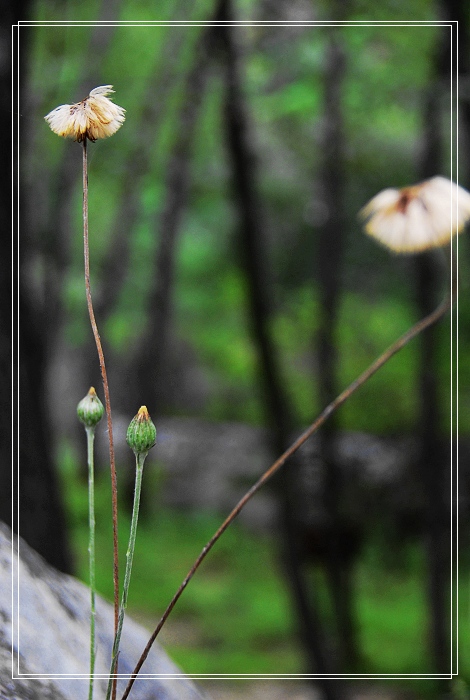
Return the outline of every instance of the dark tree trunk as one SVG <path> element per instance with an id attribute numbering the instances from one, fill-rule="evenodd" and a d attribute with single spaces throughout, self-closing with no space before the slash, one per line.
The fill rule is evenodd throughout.
<path id="1" fill-rule="evenodd" d="M 459 160 L 463 176 L 460 183 L 468 189 L 470 185 L 470 159 L 467 155 L 470 151 L 470 95 L 468 90 L 464 89 L 457 90 L 456 78 L 458 77 L 460 86 L 467 85 L 470 78 L 470 15 L 468 3 L 457 0 L 440 0 L 440 5 L 442 17 L 445 21 L 453 21 L 457 23 L 452 30 L 452 44 L 448 39 L 445 49 L 441 52 L 440 65 L 440 75 L 447 71 L 447 80 L 450 76 L 450 66 L 452 61 L 454 84 L 454 95 L 456 99 L 454 103 L 454 118 L 459 120 L 458 129 L 460 153 L 465 155 Z M 449 32 L 448 27 L 443 30 Z M 457 97 L 460 102 L 457 106 Z"/>
<path id="2" fill-rule="evenodd" d="M 274 308 L 266 242 L 266 234 L 261 204 L 257 189 L 257 165 L 253 148 L 248 114 L 243 96 L 239 54 L 233 29 L 228 25 L 219 29 L 220 42 L 225 69 L 226 89 L 225 121 L 227 133 L 227 143 L 233 175 L 233 189 L 240 218 L 239 231 L 240 254 L 247 281 L 251 331 L 259 354 L 259 370 L 268 417 L 272 432 L 274 451 L 279 455 L 289 443 L 293 421 L 286 394 L 282 385 L 279 358 L 269 327 Z M 327 652 L 313 595 L 309 597 L 299 554 L 299 525 L 295 517 L 296 510 L 294 482 L 295 474 L 292 463 L 285 466 L 276 482 L 281 510 L 282 559 L 297 613 L 300 637 L 306 653 L 309 673 L 331 673 L 331 660 Z M 340 698 L 337 680 L 316 680 L 327 699 Z M 220 20 L 228 22 L 234 18 L 230 0 L 224 0 Z"/>
<path id="3" fill-rule="evenodd" d="M 318 384 L 321 408 L 328 405 L 338 393 L 336 377 L 338 360 L 336 337 L 337 317 L 341 293 L 341 273 L 343 261 L 344 235 L 344 224 L 345 152 L 342 107 L 342 88 L 346 68 L 344 51 L 336 31 L 330 33 L 325 60 L 324 87 L 324 102 L 321 179 L 320 185 L 327 212 L 327 220 L 319 230 L 317 277 L 319 285 L 321 315 L 317 334 Z M 344 552 L 356 550 L 348 541 L 352 524 L 345 522 L 342 502 L 345 496 L 341 475 L 341 469 L 336 457 L 337 423 L 335 415 L 319 433 L 319 444 L 324 473 L 324 500 L 328 521 L 325 563 L 337 626 L 339 663 L 342 669 L 353 669 L 357 662 L 357 644 L 354 620 L 352 593 L 352 557 L 344 558 Z"/>
<path id="4" fill-rule="evenodd" d="M 424 534 L 428 568 L 427 575 L 427 588 L 430 622 L 429 636 L 434 673 L 450 673 L 450 641 L 448 634 L 450 619 L 448 612 L 451 563 L 449 550 L 450 532 L 450 511 L 448 497 L 450 486 L 448 447 L 444 445 L 440 436 L 441 414 L 438 387 L 438 363 L 436 355 L 436 343 L 440 328 L 431 327 L 420 336 L 419 393 L 418 441 L 419 451 L 418 460 L 422 479 L 425 502 Z M 422 179 L 441 173 L 443 149 L 441 127 L 443 90 L 448 91 L 450 77 L 449 64 L 444 57 L 449 56 L 448 29 L 444 27 L 434 59 L 434 80 L 425 96 L 423 108 L 423 145 L 420 168 Z M 415 257 L 416 301 L 419 315 L 424 317 L 436 306 L 446 284 L 438 258 L 432 253 L 426 253 Z"/>
<path id="5" fill-rule="evenodd" d="M 419 406 L 418 440 L 419 446 L 419 464 L 422 476 L 425 499 L 425 510 L 424 531 L 428 568 L 427 588 L 430 619 L 430 643 L 435 673 L 450 673 L 450 640 L 448 634 L 450 619 L 448 612 L 450 601 L 448 592 L 451 584 L 451 564 L 449 547 L 450 537 L 450 511 L 448 497 L 450 486 L 449 461 L 448 457 L 449 445 L 443 445 L 440 435 L 441 416 L 437 377 L 436 344 L 439 328 L 431 328 L 424 332 L 420 339 Z M 417 262 L 417 305 L 421 316 L 429 313 L 436 305 L 436 290 L 443 286 L 440 271 L 433 258 L 424 255 Z"/>
<path id="6" fill-rule="evenodd" d="M 292 420 L 287 398 L 282 386 L 279 357 L 269 327 L 273 315 L 272 284 L 267 263 L 268 253 L 261 206 L 257 192 L 256 164 L 249 131 L 248 118 L 243 98 L 234 38 L 230 29 L 226 27 L 225 33 L 227 90 L 225 110 L 228 149 L 233 173 L 233 187 L 240 219 L 239 230 L 239 243 L 240 255 L 248 286 L 248 296 L 252 334 L 255 339 L 259 355 L 260 376 L 263 386 L 263 394 L 269 421 L 274 431 L 274 449 L 279 454 L 286 448 L 292 426 Z"/>
<path id="7" fill-rule="evenodd" d="M 24 189 L 25 182 L 20 168 L 21 196 L 20 201 L 19 226 L 22 243 L 20 250 L 20 288 L 18 304 L 19 316 L 19 364 L 18 368 L 19 380 L 18 392 L 19 410 L 19 422 L 15 421 L 15 427 L 18 431 L 19 450 L 18 455 L 18 482 L 14 484 L 15 492 L 13 517 L 4 509 L 6 505 L 2 497 L 2 517 L 33 547 L 55 567 L 65 572 L 71 572 L 72 564 L 66 534 L 65 520 L 53 463 L 53 450 L 47 404 L 45 381 L 47 362 L 47 344 L 43 330 L 43 317 L 40 309 L 34 305 L 28 287 L 23 263 L 25 248 L 32 241 L 29 232 L 30 221 L 24 204 L 27 200 Z M 18 112 L 22 117 L 20 124 L 22 135 L 21 144 L 27 140 L 28 119 L 27 62 L 30 30 L 23 27 L 19 30 L 21 40 L 19 97 Z M 16 12 L 27 12 L 26 2 L 20 7 L 16 6 Z M 2 487 L 8 477 L 3 470 Z M 12 411 L 8 410 L 5 416 L 10 419 Z M 9 191 L 5 186 L 1 192 Z M 8 131 L 2 128 L 2 135 Z"/>
<path id="8" fill-rule="evenodd" d="M 1 295 L 0 314 L 0 518 L 11 525 L 12 513 L 12 438 L 12 412 L 16 410 L 12 405 L 12 383 L 15 373 L 12 369 L 11 296 L 16 284 L 12 285 L 12 277 L 14 270 L 8 265 L 8 245 L 3 263 L 0 268 L 0 291 Z M 19 17 L 24 18 L 28 6 L 26 2 L 15 3 L 10 2 L 3 4 L 0 13 L 0 41 L 4 49 L 0 58 L 0 98 L 3 105 L 11 104 L 11 69 L 9 57 L 16 54 L 11 52 L 11 26 Z M 1 170 L 0 205 L 0 216 L 6 227 L 12 213 L 11 198 L 11 185 L 9 168 L 5 167 Z M 0 112 L 1 127 L 0 132 L 1 147 L 6 162 L 11 162 L 12 147 L 11 142 L 11 114 L 5 109 Z M 13 386 L 13 397 L 16 397 L 17 387 Z M 16 231 L 16 219 L 11 230 Z M 14 182 L 17 182 L 16 171 L 13 175 Z M 15 105 L 17 114 L 19 105 Z"/>
<path id="9" fill-rule="evenodd" d="M 45 379 L 47 362 L 43 337 L 31 309 L 20 292 L 19 363 L 19 467 L 18 529 L 14 521 L 13 527 L 31 546 L 56 568 L 67 573 L 72 572 L 72 563 L 67 538 L 65 520 L 53 462 L 52 428 L 49 421 L 46 397 Z"/>

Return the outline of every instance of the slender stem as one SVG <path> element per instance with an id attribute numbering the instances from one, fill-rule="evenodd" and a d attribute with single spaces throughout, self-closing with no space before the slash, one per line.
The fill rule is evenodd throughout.
<path id="1" fill-rule="evenodd" d="M 252 497 L 284 464 L 324 423 L 342 404 L 394 355 L 410 341 L 428 327 L 437 322 L 453 305 L 450 297 L 443 300 L 439 306 L 432 312 L 413 326 L 403 335 L 398 339 L 340 394 L 328 405 L 310 426 L 269 468 L 241 499 L 209 541 L 204 547 L 170 602 L 149 640 L 130 678 L 121 700 L 126 700 L 138 674 L 154 642 L 170 613 L 199 566 L 217 541 Z"/>
<path id="2" fill-rule="evenodd" d="M 128 548 L 126 555 L 126 568 L 117 630 L 113 644 L 111 668 L 107 691 L 106 700 L 109 700 L 111 693 L 111 686 L 115 689 L 117 678 L 112 678 L 116 672 L 116 667 L 118 659 L 119 648 L 125 612 L 127 604 L 135 545 L 139 510 L 143 468 L 147 453 L 138 453 L 136 456 L 136 473 L 134 497 L 133 507 Z"/>
<path id="3" fill-rule="evenodd" d="M 88 480 L 89 510 L 89 574 L 91 598 L 90 631 L 90 671 L 89 694 L 89 700 L 93 699 L 93 691 L 95 660 L 95 622 L 96 618 L 95 595 L 96 590 L 95 575 L 95 518 L 94 495 L 94 445 L 95 427 L 86 426 L 87 442 Z"/>
<path id="4" fill-rule="evenodd" d="M 114 592 L 114 624 L 116 633 L 118 624 L 119 604 L 119 571 L 118 548 L 118 520 L 117 497 L 117 482 L 114 452 L 113 431 L 108 381 L 104 355 L 93 309 L 90 282 L 89 250 L 88 233 L 88 185 L 87 162 L 87 138 L 83 142 L 83 224 L 84 246 L 85 286 L 88 310 L 92 329 L 97 349 L 99 360 L 105 399 L 105 407 L 107 419 L 112 495 L 113 544 L 113 570 Z"/>

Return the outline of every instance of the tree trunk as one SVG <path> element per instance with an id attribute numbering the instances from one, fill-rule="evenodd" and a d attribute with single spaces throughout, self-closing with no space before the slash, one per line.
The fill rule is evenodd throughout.
<path id="1" fill-rule="evenodd" d="M 418 460 L 425 499 L 424 540 L 427 559 L 427 590 L 430 622 L 429 637 L 434 673 L 450 673 L 450 641 L 448 634 L 450 619 L 448 613 L 451 563 L 449 550 L 450 532 L 450 510 L 447 496 L 450 492 L 447 449 L 440 438 L 441 412 L 439 407 L 438 376 L 438 363 L 436 355 L 436 343 L 440 328 L 431 327 L 420 336 L 420 354 L 419 373 Z M 443 28 L 434 59 L 434 81 L 425 97 L 423 108 L 423 148 L 421 156 L 420 173 L 422 178 L 431 177 L 441 172 L 443 147 L 440 123 L 441 119 L 442 89 L 449 78 L 447 61 L 443 59 L 449 53 L 448 30 Z M 416 304 L 420 317 L 428 314 L 436 305 L 445 285 L 441 268 L 434 253 L 426 253 L 415 257 L 416 293 Z"/>
<path id="2" fill-rule="evenodd" d="M 457 90 L 457 77 L 461 86 L 467 85 L 470 78 L 470 14 L 468 10 L 468 4 L 464 3 L 459 0 L 440 0 L 441 13 L 444 21 L 451 20 L 458 23 L 452 27 L 452 43 L 449 39 L 449 27 L 442 30 L 447 31 L 446 38 L 446 48 L 441 52 L 439 72 L 448 81 L 450 77 L 450 68 L 452 64 L 454 84 L 454 95 L 459 101 L 455 100 L 453 106 L 455 110 L 453 118 L 455 124 L 458 119 L 458 136 L 460 153 L 467 154 L 470 150 L 470 95 L 467 89 Z M 460 161 L 462 172 L 461 184 L 468 189 L 470 185 L 470 158 L 464 156 Z"/>
<path id="3" fill-rule="evenodd" d="M 252 334 L 258 351 L 260 378 L 272 433 L 273 450 L 278 454 L 282 453 L 290 441 L 293 420 L 286 393 L 282 385 L 279 358 L 270 330 L 270 325 L 274 308 L 262 208 L 257 189 L 256 164 L 247 109 L 243 97 L 240 61 L 233 29 L 229 24 L 219 29 L 220 45 L 225 66 L 226 92 L 225 117 L 227 144 L 233 175 L 233 191 L 238 205 L 240 255 L 248 286 L 248 300 Z M 309 673 L 332 673 L 331 660 L 327 652 L 314 597 L 309 596 L 299 555 L 299 524 L 295 517 L 295 472 L 292 462 L 284 467 L 275 483 L 280 503 L 281 539 L 282 560 L 297 614 L 300 638 L 305 649 Z M 332 700 L 340 697 L 338 682 L 332 678 L 327 681 L 320 679 L 316 680 L 326 698 Z M 228 23 L 232 21 L 233 13 L 230 0 L 225 0 L 220 19 Z"/>
<path id="4" fill-rule="evenodd" d="M 330 32 L 325 61 L 324 88 L 324 103 L 321 180 L 320 185 L 327 212 L 326 222 L 319 230 L 317 275 L 319 286 L 321 313 L 317 337 L 318 375 L 320 407 L 328 405 L 337 394 L 337 345 L 335 336 L 341 291 L 341 276 L 344 242 L 344 222 L 345 154 L 342 107 L 342 88 L 346 68 L 344 51 L 335 29 Z M 354 668 L 357 662 L 357 643 L 352 602 L 352 558 L 344 559 L 343 554 L 349 550 L 354 551 L 352 546 L 348 548 L 348 539 L 352 524 L 346 522 L 342 504 L 345 496 L 340 467 L 337 461 L 335 450 L 338 433 L 336 415 L 319 432 L 319 444 L 324 473 L 324 500 L 328 521 L 325 563 L 337 626 L 339 663 L 343 670 Z"/>
<path id="5" fill-rule="evenodd" d="M 19 365 L 19 412 L 20 418 L 18 426 L 19 439 L 18 524 L 13 521 L 13 529 L 53 566 L 66 573 L 72 573 L 72 562 L 67 539 L 65 519 L 53 462 L 52 428 L 49 421 L 47 406 L 45 381 L 46 367 L 45 344 L 31 310 L 20 292 Z"/>
<path id="6" fill-rule="evenodd" d="M 16 288 L 15 270 L 7 262 L 8 248 L 4 258 L 5 262 L 0 266 L 0 290 L 2 302 L 0 306 L 0 518 L 10 524 L 12 515 L 12 414 L 17 406 L 12 405 L 12 390 L 15 399 L 17 387 L 11 385 L 15 380 L 12 365 L 12 327 L 11 308 L 8 301 L 11 297 L 12 290 Z M 28 7 L 26 2 L 15 3 L 10 2 L 3 4 L 0 13 L 0 44 L 5 47 L 3 60 L 0 60 L 0 96 L 3 105 L 9 104 L 11 99 L 11 66 L 7 56 L 15 56 L 16 52 L 11 52 L 11 27 L 18 17 L 24 18 Z M 10 171 L 7 167 L 1 170 L 0 211 L 1 220 L 6 223 L 9 219 L 12 211 Z M 0 114 L 1 125 L 0 136 L 2 151 L 8 162 L 14 147 L 11 144 L 11 123 L 12 115 L 6 110 L 2 110 Z M 12 231 L 17 231 L 16 217 L 13 222 Z M 13 183 L 17 182 L 16 171 L 13 175 Z M 18 114 L 18 104 L 14 105 Z M 13 206 L 14 218 L 16 212 Z"/>
<path id="7" fill-rule="evenodd" d="M 1 517 L 52 565 L 65 572 L 71 572 L 72 562 L 67 540 L 65 521 L 53 461 L 53 449 L 47 404 L 45 381 L 47 362 L 47 343 L 43 330 L 43 316 L 33 305 L 25 283 L 24 250 L 31 241 L 28 211 L 22 206 L 19 213 L 19 227 L 22 238 L 22 245 L 20 249 L 20 287 L 18 303 L 19 317 L 18 341 L 19 345 L 19 384 L 18 388 L 19 421 L 15 421 L 19 447 L 18 457 L 18 482 L 14 484 L 13 514 L 3 495 L 12 493 L 9 488 L 2 485 L 10 479 L 7 460 L 2 465 L 2 482 Z M 30 30 L 21 27 L 20 77 L 18 113 L 22 113 L 25 117 L 20 123 L 22 130 L 22 144 L 26 137 L 25 130 L 28 126 L 28 94 L 26 73 Z M 27 201 L 24 178 L 20 169 L 20 178 L 23 202 Z M 11 425 L 11 407 L 2 416 L 2 421 L 6 418 Z M 16 7 L 16 11 L 27 13 L 26 2 Z M 8 390 L 3 396 L 10 397 Z M 1 192 L 9 191 L 5 186 Z M 1 134 L 8 133 L 5 128 Z M 2 313 L 2 325 L 5 320 Z"/>

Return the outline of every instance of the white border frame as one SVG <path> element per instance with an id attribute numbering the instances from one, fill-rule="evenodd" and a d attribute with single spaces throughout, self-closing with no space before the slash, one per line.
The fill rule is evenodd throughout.
<path id="1" fill-rule="evenodd" d="M 453 490 L 458 488 L 458 444 L 456 448 L 456 460 L 454 465 L 452 439 L 458 433 L 458 297 L 451 311 L 451 400 L 451 446 L 451 574 L 450 645 L 451 649 L 450 670 L 449 674 L 363 674 L 218 674 L 151 674 L 139 673 L 139 678 L 237 680 L 303 680 L 333 678 L 348 680 L 360 680 L 451 679 L 458 675 L 458 623 L 459 619 L 458 582 L 458 498 L 454 507 Z M 15 94 L 15 75 L 12 71 L 12 114 L 15 114 L 15 100 L 19 107 L 19 60 L 20 44 L 19 31 L 22 27 L 73 26 L 167 26 L 190 27 L 213 26 L 297 26 L 320 27 L 338 26 L 375 27 L 404 26 L 418 27 L 427 26 L 449 27 L 451 31 L 451 83 L 450 87 L 451 115 L 451 179 L 458 184 L 458 115 L 454 111 L 454 102 L 458 105 L 458 21 L 364 21 L 360 20 L 339 22 L 335 21 L 306 22 L 298 20 L 292 21 L 244 21 L 222 22 L 206 21 L 58 21 L 20 21 L 12 26 L 12 63 L 17 66 Z M 14 651 L 15 641 L 19 644 L 19 570 L 12 572 L 12 679 L 88 679 L 90 674 L 20 674 L 19 667 L 15 675 Z M 14 515 L 14 494 L 17 489 L 17 529 L 19 533 L 19 457 L 16 474 L 12 463 L 12 523 Z M 16 183 L 18 195 L 16 204 L 17 226 L 17 236 L 19 242 L 19 109 L 17 119 L 17 178 Z M 452 66 L 454 33 L 456 42 L 457 66 Z M 12 174 L 15 170 L 15 153 L 12 149 Z M 15 211 L 14 198 L 14 181 L 12 191 L 12 211 Z M 94 678 L 108 678 L 107 674 L 95 674 Z M 14 437 L 14 409 L 12 415 L 12 434 Z M 453 538 L 455 533 L 457 543 L 454 554 Z M 455 239 L 457 259 L 458 255 L 458 235 Z M 15 143 L 14 119 L 12 125 L 12 136 Z M 118 674 L 119 678 L 129 678 L 129 674 Z M 456 154 L 456 165 L 454 178 L 454 149 Z M 19 353 L 19 339 L 17 330 L 17 353 Z M 17 51 L 16 60 L 14 55 L 15 39 Z M 19 405 L 17 405 L 17 419 L 19 424 Z M 17 305 L 17 321 L 19 326 L 19 310 Z M 20 281 L 17 280 L 17 300 Z M 15 292 L 13 279 L 12 282 L 13 298 Z M 16 445 L 19 454 L 19 435 Z M 456 357 L 454 379 L 454 352 Z M 14 255 L 12 251 L 12 271 Z M 454 533 L 454 520 L 457 525 Z M 14 548 L 12 543 L 12 556 Z"/>

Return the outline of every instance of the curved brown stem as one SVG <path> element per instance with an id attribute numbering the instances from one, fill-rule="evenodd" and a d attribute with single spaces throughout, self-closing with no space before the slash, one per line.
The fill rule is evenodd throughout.
<path id="1" fill-rule="evenodd" d="M 196 571 L 206 556 L 220 537 L 247 503 L 254 495 L 283 465 L 323 424 L 344 402 L 394 355 L 410 341 L 428 327 L 437 322 L 452 307 L 452 301 L 449 297 L 444 299 L 436 309 L 413 326 L 372 363 L 368 368 L 328 405 L 304 433 L 281 455 L 240 500 L 216 532 L 204 547 L 170 602 L 148 642 L 130 678 L 121 700 L 126 700 L 137 676 L 157 636 L 181 595 Z"/>
<path id="2" fill-rule="evenodd" d="M 85 286 L 88 311 L 93 334 L 97 348 L 104 392 L 109 444 L 109 450 L 112 492 L 113 547 L 113 570 L 114 592 L 114 613 L 115 635 L 118 627 L 119 605 L 119 573 L 118 550 L 118 520 L 117 497 L 117 479 L 115 465 L 113 434 L 110 398 L 108 381 L 104 355 L 94 313 L 91 293 L 89 255 L 88 226 L 88 185 L 87 162 L 87 138 L 83 139 L 83 227 L 84 249 Z"/>

